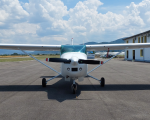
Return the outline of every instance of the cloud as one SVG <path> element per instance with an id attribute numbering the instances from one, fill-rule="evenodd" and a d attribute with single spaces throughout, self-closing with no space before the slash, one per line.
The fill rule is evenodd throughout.
<path id="1" fill-rule="evenodd" d="M 84 41 L 93 41 L 107 40 L 111 38 L 106 37 L 107 36 L 115 30 L 119 29 L 123 24 L 124 18 L 124 16 L 120 14 L 116 14 L 111 12 L 108 12 L 105 14 L 98 13 L 97 8 L 104 4 L 99 1 L 99 0 L 88 0 L 86 1 L 77 3 L 77 5 L 73 8 L 69 10 L 69 13 L 70 17 L 68 21 L 69 26 L 72 26 L 72 30 L 76 35 L 76 39 L 78 39 L 78 43 L 80 40 L 81 34 L 83 38 L 81 38 L 86 40 Z M 107 38 L 103 39 L 105 37 Z"/>
<path id="2" fill-rule="evenodd" d="M 55 35 L 62 35 L 65 31 L 67 26 L 65 21 L 62 18 L 68 14 L 67 8 L 64 4 L 64 3 L 59 0 L 38 0 L 35 2 L 34 0 L 30 0 L 29 3 L 25 3 L 25 5 L 24 6 L 30 15 L 29 17 L 29 21 L 30 23 L 39 24 L 40 28 L 37 31 L 37 33 L 38 35 L 44 37 L 42 36 Z"/>
<path id="3" fill-rule="evenodd" d="M 31 0 L 27 3 L 21 3 L 17 0 L 1 0 L 0 3 L 0 42 L 7 43 L 25 43 L 58 44 L 66 44 L 70 43 L 71 38 L 75 38 L 74 39 L 75 44 L 79 44 L 83 42 L 92 41 L 98 42 L 109 41 L 128 36 L 148 30 L 150 26 L 150 0 L 144 0 L 136 5 L 133 1 L 129 6 L 124 8 L 124 11 L 116 13 L 109 11 L 104 14 L 98 12 L 98 8 L 103 8 L 103 3 L 99 0 L 86 0 L 82 2 L 80 0 L 76 5 L 76 6 L 68 10 L 67 8 L 61 0 L 35 0 Z M 67 20 L 62 19 L 66 16 L 68 16 Z"/>
<path id="4" fill-rule="evenodd" d="M 1 10 L 0 11 L 0 21 L 3 22 L 8 18 L 9 14 L 7 13 L 5 12 L 7 11 Z"/>
<path id="5" fill-rule="evenodd" d="M 133 35 L 144 31 L 149 30 L 150 24 L 150 20 L 149 22 L 150 16 L 149 18 L 150 6 L 149 8 L 150 4 L 150 0 L 144 0 L 138 4 L 135 4 L 133 1 L 129 6 L 128 5 L 124 11 L 125 22 L 125 26 L 124 30 L 125 30 L 127 36 Z M 127 29 L 128 28 L 130 29 Z"/>
<path id="6" fill-rule="evenodd" d="M 122 13 L 123 14 L 117 14 L 109 11 L 105 14 L 98 13 L 97 8 L 104 4 L 100 3 L 100 1 L 96 0 L 94 0 L 94 1 L 86 0 L 88 1 L 80 2 L 73 8 L 69 11 L 70 18 L 68 22 L 70 26 L 72 26 L 74 34 L 79 34 L 75 36 L 77 36 L 78 42 L 80 41 L 80 37 L 83 37 L 80 31 L 81 30 L 73 29 L 76 27 L 82 27 L 86 29 L 86 30 L 82 32 L 84 33 L 85 37 L 81 39 L 85 39 L 87 41 L 95 41 L 99 42 L 104 41 L 109 41 L 117 39 L 122 37 L 126 37 L 140 32 L 146 31 L 149 27 L 148 26 L 150 25 L 147 25 L 150 19 L 149 15 L 150 7 L 150 0 L 144 0 L 138 4 L 133 3 L 133 2 L 128 6 L 126 7 Z M 93 4 L 93 3 L 97 3 L 98 4 Z"/>
<path id="7" fill-rule="evenodd" d="M 30 15 L 30 22 L 36 23 L 36 22 L 40 23 L 41 22 L 50 21 L 54 21 L 56 19 L 62 19 L 62 17 L 66 15 L 68 13 L 67 8 L 68 7 L 63 5 L 65 4 L 59 0 L 36 0 L 36 3 L 35 0 L 30 0 L 29 3 L 25 3 L 25 5 L 24 6 L 29 13 Z"/>
<path id="8" fill-rule="evenodd" d="M 18 23 L 26 21 L 28 16 L 29 16 L 28 12 L 23 9 L 18 0 L 12 0 L 14 1 L 10 0 L 1 0 L 0 3 L 0 24 L 1 22 L 0 26 L 0 30 L 2 27 L 2 29 L 11 27 L 12 24 Z"/>
<path id="9" fill-rule="evenodd" d="M 150 23 L 150 11 L 149 11 L 145 13 L 145 16 L 147 16 L 147 22 Z"/>

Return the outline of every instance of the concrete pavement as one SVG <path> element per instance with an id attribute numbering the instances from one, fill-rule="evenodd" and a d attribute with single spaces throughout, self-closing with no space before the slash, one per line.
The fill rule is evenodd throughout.
<path id="1" fill-rule="evenodd" d="M 49 82 L 48 83 L 46 88 L 42 88 L 41 84 L 42 82 L 40 76 L 53 76 L 58 74 L 50 70 L 41 64 L 35 61 L 9 62 L 4 62 L 0 63 L 0 120 L 20 120 L 33 119 L 42 120 L 40 119 L 48 120 L 59 119 L 64 120 L 68 119 L 89 120 L 118 120 L 122 119 L 127 120 L 134 120 L 149 119 L 150 117 L 149 110 L 150 112 L 150 63 L 135 62 L 123 61 L 120 59 L 114 59 L 102 66 L 95 71 L 90 74 L 97 78 L 105 77 L 106 82 L 106 86 L 103 88 L 101 88 L 99 82 L 91 78 L 85 78 L 83 82 L 77 82 L 78 86 L 78 90 L 76 95 L 72 94 L 71 89 L 71 82 L 65 82 L 64 79 L 57 78 Z M 60 71 L 60 64 L 56 63 L 46 63 L 55 69 Z M 89 65 L 88 68 L 90 70 L 96 66 L 93 65 Z"/>

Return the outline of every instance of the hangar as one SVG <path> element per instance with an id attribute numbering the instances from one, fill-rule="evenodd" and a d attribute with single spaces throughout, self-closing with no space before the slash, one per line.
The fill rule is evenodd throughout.
<path id="1" fill-rule="evenodd" d="M 150 62 L 150 48 L 142 48 L 138 49 L 126 49 L 125 52 L 125 60 L 133 60 L 137 61 Z M 130 37 L 129 37 L 122 39 L 126 42 L 124 43 L 150 43 L 150 30 L 148 31 L 134 35 Z"/>

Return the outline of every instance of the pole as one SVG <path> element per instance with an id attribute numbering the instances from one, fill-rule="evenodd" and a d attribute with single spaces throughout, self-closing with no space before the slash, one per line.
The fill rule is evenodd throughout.
<path id="1" fill-rule="evenodd" d="M 109 49 L 108 47 L 107 57 L 108 59 Z"/>

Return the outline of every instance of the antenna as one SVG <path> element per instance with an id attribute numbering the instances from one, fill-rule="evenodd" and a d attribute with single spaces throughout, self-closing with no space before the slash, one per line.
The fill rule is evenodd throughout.
<path id="1" fill-rule="evenodd" d="M 73 37 L 71 40 L 72 46 L 73 44 Z"/>
<path id="2" fill-rule="evenodd" d="M 83 46 L 84 44 L 84 38 L 83 40 Z"/>

